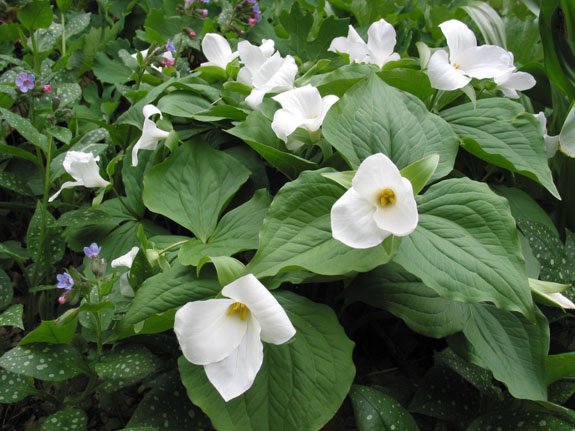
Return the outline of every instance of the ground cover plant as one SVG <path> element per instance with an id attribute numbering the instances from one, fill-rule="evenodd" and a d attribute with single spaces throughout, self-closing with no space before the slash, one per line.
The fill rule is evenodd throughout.
<path id="1" fill-rule="evenodd" d="M 575 6 L 568 0 L 523 1 L 237 0 L 55 1 L 0 1 L 0 422 L 5 430 L 414 430 L 570 430 L 574 428 L 575 363 L 573 322 L 575 269 Z"/>

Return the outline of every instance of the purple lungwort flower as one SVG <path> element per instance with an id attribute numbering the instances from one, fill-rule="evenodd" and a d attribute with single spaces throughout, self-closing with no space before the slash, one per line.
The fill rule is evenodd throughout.
<path id="1" fill-rule="evenodd" d="M 19 90 L 23 93 L 27 93 L 28 91 L 33 89 L 35 84 L 35 76 L 32 74 L 28 74 L 24 72 L 23 72 L 19 74 L 15 80 L 15 83 Z"/>
<path id="2" fill-rule="evenodd" d="M 100 252 L 101 252 L 101 247 L 98 246 L 97 243 L 93 243 L 89 246 L 84 248 L 83 250 L 87 258 L 94 259 L 98 257 Z"/>
<path id="3" fill-rule="evenodd" d="M 65 272 L 62 274 L 58 274 L 56 278 L 57 278 L 57 288 L 68 290 L 68 291 L 71 290 L 74 285 L 74 281 L 72 277 L 69 273 Z"/>
<path id="4" fill-rule="evenodd" d="M 254 14 L 254 18 L 255 18 L 258 23 L 261 17 L 261 12 L 259 4 L 256 2 L 253 7 L 252 10 Z"/>
<path id="5" fill-rule="evenodd" d="M 171 41 L 172 40 L 168 40 L 165 47 L 166 50 L 172 53 L 175 53 L 176 51 L 176 49 L 174 45 Z"/>

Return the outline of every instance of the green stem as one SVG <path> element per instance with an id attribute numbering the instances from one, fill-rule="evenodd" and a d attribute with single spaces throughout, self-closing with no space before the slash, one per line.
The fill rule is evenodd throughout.
<path id="1" fill-rule="evenodd" d="M 160 255 L 161 255 L 172 249 L 180 246 L 188 242 L 188 240 L 183 240 L 170 245 L 163 249 L 158 252 L 159 254 Z"/>
<path id="2" fill-rule="evenodd" d="M 61 51 L 62 56 L 66 56 L 66 34 L 65 19 L 65 15 L 62 11 L 61 14 L 61 20 L 62 30 Z"/>
<path id="3" fill-rule="evenodd" d="M 38 78 L 41 72 L 41 67 L 40 58 L 37 45 L 36 37 L 34 31 L 31 31 L 30 36 L 32 47 L 33 60 L 34 68 L 34 72 Z"/>

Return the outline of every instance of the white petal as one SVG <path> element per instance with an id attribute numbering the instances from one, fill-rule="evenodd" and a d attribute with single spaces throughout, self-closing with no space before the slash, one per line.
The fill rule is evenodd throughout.
<path id="1" fill-rule="evenodd" d="M 463 22 L 456 20 L 449 20 L 439 25 L 440 28 L 446 38 L 447 44 L 449 48 L 449 57 L 452 63 L 459 63 L 459 58 L 460 54 L 470 48 L 476 47 L 477 43 L 475 35 Z"/>
<path id="2" fill-rule="evenodd" d="M 547 134 L 547 127 L 546 129 L 547 120 L 545 114 L 542 112 L 537 113 L 539 114 L 534 114 L 534 116 L 538 121 L 540 125 L 540 128 L 541 134 Z"/>
<path id="3" fill-rule="evenodd" d="M 271 126 L 272 129 L 278 138 L 286 142 L 289 135 L 290 135 L 301 125 L 304 120 L 301 116 L 297 116 L 290 112 L 285 109 L 278 109 L 274 114 L 273 120 Z"/>
<path id="4" fill-rule="evenodd" d="M 239 53 L 232 53 L 231 47 L 226 39 L 220 35 L 215 33 L 207 33 L 204 37 L 201 44 L 202 46 L 202 50 L 208 61 L 200 65 L 205 66 L 217 66 L 226 69 L 227 64 L 235 58 Z"/>
<path id="5" fill-rule="evenodd" d="M 370 59 L 371 63 L 376 64 L 381 67 L 387 62 L 389 61 L 396 43 L 396 33 L 393 26 L 383 19 L 380 20 L 370 25 L 368 32 L 368 39 L 367 46 L 369 50 Z"/>
<path id="6" fill-rule="evenodd" d="M 48 202 L 51 202 L 55 200 L 64 189 L 78 186 L 82 186 L 83 184 L 77 181 L 70 181 L 63 183 L 59 190 L 48 199 Z"/>
<path id="7" fill-rule="evenodd" d="M 226 402 L 246 392 L 252 385 L 263 362 L 263 346 L 260 340 L 260 327 L 255 319 L 249 318 L 247 322 L 247 329 L 238 347 L 228 356 L 221 361 L 205 365 L 204 369 L 209 380 Z"/>
<path id="8" fill-rule="evenodd" d="M 142 134 L 132 149 L 132 166 L 138 166 L 138 159 L 137 155 L 140 150 L 153 150 L 157 147 L 159 139 L 164 139 L 169 136 L 169 132 L 160 129 L 156 126 L 155 122 L 149 119 L 153 115 L 158 113 L 162 119 L 162 113 L 156 106 L 149 104 L 144 106 L 143 113 L 145 118 L 142 130 Z"/>
<path id="9" fill-rule="evenodd" d="M 462 88 L 472 80 L 463 74 L 452 66 L 449 62 L 447 53 L 443 50 L 437 50 L 431 57 L 427 65 L 427 71 L 432 87 L 437 89 L 450 91 Z"/>
<path id="10" fill-rule="evenodd" d="M 265 286 L 252 274 L 248 274 L 225 286 L 222 290 L 222 294 L 246 305 L 261 327 L 261 339 L 266 342 L 276 344 L 280 344 L 284 343 L 293 337 L 296 331 L 283 308 L 281 306 Z"/>
<path id="11" fill-rule="evenodd" d="M 228 315 L 228 309 L 235 301 L 231 299 L 210 299 L 210 300 L 190 302 L 179 309 L 175 316 L 174 329 L 183 353 L 187 360 L 195 364 L 204 365 L 220 361 L 230 355 L 239 345 L 247 330 L 247 320 L 243 320 L 236 314 Z"/>
<path id="12" fill-rule="evenodd" d="M 392 233 L 397 236 L 405 236 L 410 234 L 416 228 L 418 221 L 418 211 L 411 184 L 407 179 L 403 178 L 403 187 L 399 189 L 394 189 L 396 196 L 396 201 L 394 204 L 385 206 L 378 206 L 374 218 L 376 223 L 379 228 Z"/>
<path id="13" fill-rule="evenodd" d="M 139 247 L 134 247 L 125 254 L 111 261 L 111 267 L 113 268 L 120 267 L 124 267 L 131 268 L 134 260 L 139 251 Z"/>
<path id="14" fill-rule="evenodd" d="M 416 43 L 416 45 L 418 52 L 420 60 L 420 66 L 423 71 L 427 68 L 427 65 L 431 56 L 431 50 L 428 45 L 421 41 Z"/>
<path id="15" fill-rule="evenodd" d="M 133 298 L 135 295 L 135 293 L 128 280 L 128 272 L 124 272 L 120 277 L 119 283 L 120 287 L 120 292 L 122 296 L 129 297 Z"/>
<path id="16" fill-rule="evenodd" d="M 348 27 L 348 37 L 338 37 L 333 39 L 328 50 L 333 52 L 350 53 L 352 43 L 353 44 L 364 45 L 364 50 L 367 51 L 367 46 L 363 40 L 356 31 L 350 24 Z"/>
<path id="17" fill-rule="evenodd" d="M 321 114 L 322 108 L 322 99 L 318 90 L 314 87 L 308 84 L 308 85 L 290 90 L 273 97 L 273 99 L 280 103 L 283 108 L 295 115 L 303 118 L 304 119 L 310 119 L 315 118 Z"/>
<path id="18" fill-rule="evenodd" d="M 253 86 L 253 75 L 252 71 L 248 68 L 244 67 L 239 70 L 237 77 L 237 81 L 238 81 L 245 84 L 249 86 Z"/>
<path id="19" fill-rule="evenodd" d="M 376 207 L 379 201 L 379 195 L 384 189 L 389 188 L 393 190 L 396 194 L 404 188 L 403 178 L 398 168 L 387 156 L 382 153 L 377 153 L 366 158 L 360 165 L 352 180 L 352 186 L 355 191 L 365 199 L 371 202 Z"/>
<path id="20" fill-rule="evenodd" d="M 262 39 L 262 42 L 259 48 L 264 55 L 268 58 L 272 56 L 275 50 L 275 44 L 274 40 L 270 39 Z"/>
<path id="21" fill-rule="evenodd" d="M 148 104 L 143 107 L 142 111 L 145 119 L 149 119 L 152 115 L 156 115 L 156 114 L 160 116 L 160 118 L 164 118 L 160 110 L 155 106 L 151 104 Z"/>
<path id="22" fill-rule="evenodd" d="M 104 187 L 111 184 L 100 176 L 98 164 L 99 156 L 95 156 L 91 153 L 87 153 L 74 151 L 68 151 L 64 159 L 63 164 L 64 169 L 75 179 L 78 184 L 87 187 Z"/>
<path id="23" fill-rule="evenodd" d="M 490 45 L 485 45 L 468 49 L 460 55 L 456 62 L 451 57 L 451 64 L 457 63 L 462 71 L 467 75 L 477 79 L 494 78 L 513 71 L 514 70 L 513 57 L 504 49 L 498 46 Z"/>
<path id="24" fill-rule="evenodd" d="M 238 52 L 240 60 L 246 67 L 252 71 L 254 71 L 260 68 L 268 58 L 261 50 L 260 48 L 252 44 L 247 41 L 242 41 L 238 43 Z"/>
<path id="25" fill-rule="evenodd" d="M 566 297 L 560 293 L 555 292 L 557 293 L 550 293 L 546 295 L 549 297 L 563 308 L 566 309 L 575 309 L 575 304 L 570 300 Z"/>
<path id="26" fill-rule="evenodd" d="M 352 188 L 345 192 L 341 198 L 336 201 L 331 210 L 331 226 L 333 238 L 352 248 L 365 249 L 379 245 L 390 233 L 384 231 L 378 228 L 373 218 L 376 208 L 374 204 L 361 196 Z"/>
<path id="27" fill-rule="evenodd" d="M 496 83 L 497 83 L 499 88 L 503 91 L 506 89 L 523 91 L 532 88 L 536 83 L 535 79 L 531 74 L 523 72 L 512 72 L 499 77 L 494 78 Z"/>
<path id="28" fill-rule="evenodd" d="M 548 158 L 552 158 L 556 153 L 559 148 L 560 144 L 560 137 L 559 135 L 555 136 L 550 136 L 546 134 L 545 133 L 544 138 L 546 153 Z"/>
<path id="29" fill-rule="evenodd" d="M 319 128 L 323 122 L 327 113 L 335 103 L 339 101 L 339 97 L 334 95 L 328 95 L 322 98 L 322 110 L 320 115 L 318 119 L 319 122 L 318 127 Z"/>
<path id="30" fill-rule="evenodd" d="M 250 108 L 255 109 L 261 104 L 266 93 L 266 91 L 259 90 L 257 89 L 253 89 L 251 93 L 246 97 L 245 101 Z"/>
<path id="31" fill-rule="evenodd" d="M 293 83 L 298 70 L 295 61 L 292 56 L 287 56 L 284 60 L 281 56 L 278 51 L 259 68 L 253 79 L 253 85 L 254 87 L 267 92 L 281 91 L 285 91 L 293 88 Z"/>

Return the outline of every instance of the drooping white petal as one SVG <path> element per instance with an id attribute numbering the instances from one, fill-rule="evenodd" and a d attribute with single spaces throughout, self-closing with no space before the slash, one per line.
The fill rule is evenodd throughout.
<path id="1" fill-rule="evenodd" d="M 252 274 L 248 274 L 227 285 L 222 289 L 222 294 L 246 305 L 249 309 L 252 315 L 258 322 L 261 327 L 261 339 L 266 342 L 276 344 L 281 344 L 286 342 L 294 336 L 296 331 L 285 311 L 265 286 Z"/>
<path id="2" fill-rule="evenodd" d="M 246 331 L 236 349 L 228 356 L 220 361 L 204 365 L 204 369 L 209 380 L 226 402 L 246 392 L 252 385 L 263 362 L 263 347 L 260 337 L 260 327 L 257 321 L 252 316 L 247 319 Z"/>
<path id="3" fill-rule="evenodd" d="M 556 292 L 557 293 L 549 293 L 548 296 L 559 305 L 563 308 L 566 309 L 575 309 L 575 304 L 570 300 L 566 297 L 560 293 Z"/>
<path id="4" fill-rule="evenodd" d="M 434 52 L 427 65 L 427 71 L 430 81 L 432 87 L 437 89 L 449 91 L 462 88 L 470 82 L 471 78 L 465 75 L 453 67 L 449 62 L 447 53 L 443 50 L 439 50 Z"/>
<path id="5" fill-rule="evenodd" d="M 402 187 L 393 189 L 396 195 L 396 203 L 385 206 L 378 206 L 374 216 L 375 221 L 378 227 L 383 230 L 391 233 L 397 236 L 405 236 L 410 234 L 416 227 L 418 223 L 418 216 L 417 205 L 414 197 L 411 183 L 406 179 L 402 177 Z"/>
<path id="6" fill-rule="evenodd" d="M 238 52 L 232 52 L 231 48 L 227 40 L 221 35 L 214 33 L 207 33 L 204 37 L 201 44 L 202 46 L 202 50 L 208 61 L 200 64 L 203 66 L 216 66 L 225 70 L 228 63 L 234 60 L 239 54 Z"/>
<path id="7" fill-rule="evenodd" d="M 132 298 L 136 295 L 128 280 L 128 272 L 124 272 L 126 273 L 121 274 L 119 281 L 120 288 L 120 292 L 123 296 Z"/>
<path id="8" fill-rule="evenodd" d="M 451 56 L 451 64 L 457 63 L 462 71 L 468 76 L 479 79 L 490 78 L 494 78 L 513 71 L 515 68 L 513 62 L 513 57 L 503 48 L 493 45 L 485 45 L 468 49 L 460 54 L 456 63 Z"/>
<path id="9" fill-rule="evenodd" d="M 148 104 L 143 107 L 143 113 L 145 118 L 142 130 L 142 134 L 132 149 L 132 166 L 138 166 L 138 159 L 137 155 L 140 150 L 155 150 L 160 139 L 164 139 L 169 136 L 169 132 L 159 129 L 153 121 L 149 119 L 153 114 L 159 114 L 162 119 L 162 114 L 160 110 L 153 105 Z"/>
<path id="10" fill-rule="evenodd" d="M 301 117 L 305 119 L 309 119 L 314 118 L 320 115 L 322 111 L 322 99 L 318 89 L 308 84 L 302 87 L 287 91 L 273 97 L 284 109 L 293 114 Z"/>
<path id="11" fill-rule="evenodd" d="M 383 19 L 380 20 L 371 24 L 368 30 L 368 40 L 367 45 L 369 52 L 370 63 L 375 64 L 381 67 L 386 63 L 390 61 L 399 59 L 399 55 L 392 52 L 396 44 L 396 33 L 393 26 Z"/>
<path id="12" fill-rule="evenodd" d="M 245 101 L 250 108 L 255 109 L 262 103 L 264 97 L 267 92 L 263 90 L 259 90 L 254 88 L 250 94 L 246 97 Z"/>
<path id="13" fill-rule="evenodd" d="M 55 200 L 60 194 L 64 189 L 71 188 L 78 186 L 82 186 L 84 184 L 83 183 L 76 181 L 70 181 L 63 183 L 59 190 L 48 199 L 49 203 Z"/>
<path id="14" fill-rule="evenodd" d="M 360 51 L 363 50 L 363 56 L 367 55 L 367 45 L 352 26 L 350 24 L 348 28 L 348 33 L 347 37 L 337 37 L 333 39 L 328 50 L 332 52 L 337 52 L 350 54 L 350 60 L 351 58 L 351 51 L 356 50 Z"/>
<path id="15" fill-rule="evenodd" d="M 460 54 L 466 51 L 466 50 L 477 46 L 476 38 L 474 34 L 463 22 L 456 20 L 448 20 L 439 25 L 440 28 L 446 39 L 449 50 L 449 57 L 452 64 L 460 63 Z"/>
<path id="16" fill-rule="evenodd" d="M 139 247 L 132 247 L 130 251 L 123 255 L 111 261 L 111 267 L 113 268 L 120 267 L 124 267 L 131 268 L 134 260 L 139 251 Z"/>
<path id="17" fill-rule="evenodd" d="M 361 249 L 371 248 L 379 244 L 391 234 L 382 230 L 376 224 L 373 216 L 376 210 L 376 206 L 351 188 L 343 194 L 341 198 L 337 200 L 332 207 L 330 216 L 332 233 L 333 238 L 341 242 L 350 247 Z"/>
<path id="18" fill-rule="evenodd" d="M 374 205 L 377 205 L 380 192 L 387 188 L 393 189 L 396 194 L 404 190 L 403 178 L 397 166 L 385 155 L 381 153 L 377 153 L 364 159 L 358 168 L 352 180 L 352 188 L 359 194 Z"/>
<path id="19" fill-rule="evenodd" d="M 301 124 L 303 120 L 302 117 L 296 115 L 290 112 L 285 109 L 278 109 L 274 114 L 271 126 L 272 129 L 278 138 L 285 142 L 288 140 L 288 136 L 292 134 Z"/>
<path id="20" fill-rule="evenodd" d="M 100 176 L 98 164 L 99 156 L 95 156 L 91 153 L 87 153 L 75 151 L 68 151 L 64 159 L 63 164 L 64 169 L 78 182 L 87 187 L 104 187 L 111 184 Z"/>
<path id="21" fill-rule="evenodd" d="M 319 129 L 319 128 L 323 123 L 323 121 L 328 112 L 335 103 L 339 101 L 339 97 L 334 95 L 328 95 L 322 98 L 322 107 L 321 112 L 314 125 L 312 129 L 308 129 L 312 132 Z"/>
<path id="22" fill-rule="evenodd" d="M 531 74 L 523 72 L 511 72 L 495 78 L 495 83 L 497 84 L 497 88 L 501 90 L 506 97 L 515 98 L 519 97 L 517 91 L 523 91 L 531 88 L 537 83 Z"/>
<path id="23" fill-rule="evenodd" d="M 210 299 L 210 300 L 190 302 L 183 306 L 175 314 L 174 329 L 183 353 L 187 360 L 195 364 L 204 365 L 220 361 L 230 355 L 240 344 L 246 332 L 247 326 L 247 320 L 242 320 L 238 314 L 228 314 L 229 308 L 235 301 L 231 299 Z"/>
<path id="24" fill-rule="evenodd" d="M 538 120 L 540 128 L 540 132 L 543 136 L 545 144 L 546 153 L 548 158 L 552 158 L 556 153 L 559 147 L 560 136 L 549 136 L 547 133 L 547 127 L 546 129 L 547 120 L 543 112 L 539 112 L 538 114 L 534 114 L 535 118 Z"/>

